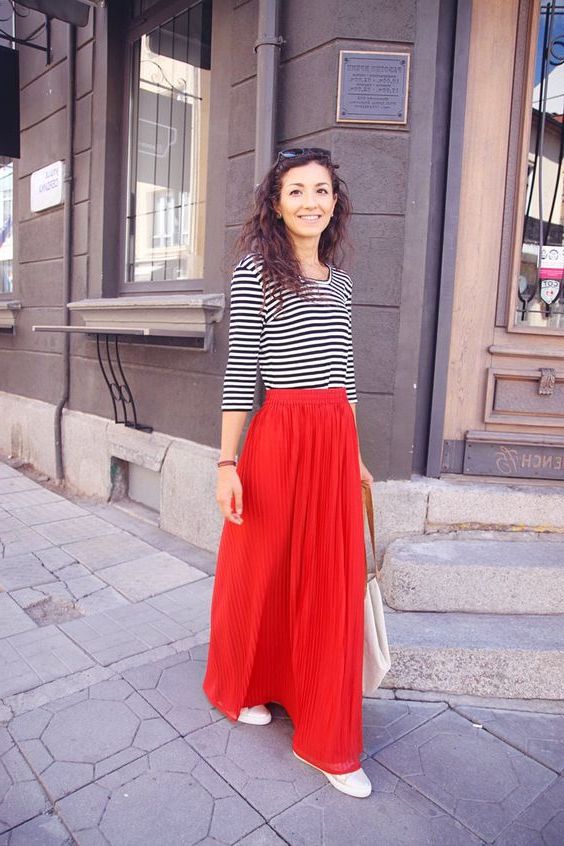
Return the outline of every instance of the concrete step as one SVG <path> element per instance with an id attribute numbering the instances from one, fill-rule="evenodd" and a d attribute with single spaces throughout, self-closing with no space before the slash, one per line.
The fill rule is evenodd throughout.
<path id="1" fill-rule="evenodd" d="M 396 540 L 388 546 L 383 563 L 381 587 L 386 603 L 394 609 L 409 611 L 465 612 L 503 614 L 564 614 L 564 540 L 520 540 L 514 535 L 508 540 L 444 538 L 439 535 L 422 535 Z"/>
<path id="2" fill-rule="evenodd" d="M 386 609 L 385 616 L 392 666 L 382 682 L 381 688 L 397 688 L 492 697 L 551 700 L 564 698 L 564 615 L 506 615 L 424 612 L 401 612 Z"/>
<path id="3" fill-rule="evenodd" d="M 497 530 L 512 530 L 555 531 L 564 532 L 564 491 L 563 487 L 547 486 L 491 484 L 468 482 L 441 482 L 429 486 L 426 519 L 427 530 L 450 528 L 458 529 L 487 528 Z"/>

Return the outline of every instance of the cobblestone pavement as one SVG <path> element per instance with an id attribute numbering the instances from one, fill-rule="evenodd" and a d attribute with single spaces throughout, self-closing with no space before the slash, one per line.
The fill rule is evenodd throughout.
<path id="1" fill-rule="evenodd" d="M 201 688 L 206 662 L 214 556 L 108 504 L 65 498 L 4 462 L 0 471 L 0 846 L 99 846 L 197 846 L 243 845 L 352 846 L 377 843 L 381 846 L 564 846 L 564 703 L 491 702 L 470 697 L 381 689 L 377 698 L 364 699 L 364 767 L 375 787 L 369 799 L 350 798 L 333 788 L 322 774 L 296 759 L 291 752 L 292 724 L 281 704 L 271 704 L 274 720 L 265 727 L 233 722 L 211 707 Z"/>

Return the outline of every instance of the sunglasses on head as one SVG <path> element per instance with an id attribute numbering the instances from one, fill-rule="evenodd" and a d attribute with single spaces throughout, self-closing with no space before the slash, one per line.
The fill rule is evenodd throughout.
<path id="1" fill-rule="evenodd" d="M 321 156 L 330 160 L 331 154 L 329 150 L 323 148 L 313 147 L 307 148 L 290 148 L 280 151 L 278 154 L 276 162 L 277 166 L 283 159 L 291 159 L 310 154 Z"/>

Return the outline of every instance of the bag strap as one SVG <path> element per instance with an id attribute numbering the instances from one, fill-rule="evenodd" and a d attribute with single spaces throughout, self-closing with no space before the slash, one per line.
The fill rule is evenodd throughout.
<path id="1" fill-rule="evenodd" d="M 366 513 L 369 529 L 372 550 L 375 563 L 375 574 L 377 579 L 381 580 L 381 566 L 378 565 L 376 555 L 376 549 L 374 525 L 374 511 L 371 485 L 368 481 L 361 480 L 362 491 L 364 507 Z M 367 577 L 368 575 L 368 559 L 366 556 L 366 561 Z"/>

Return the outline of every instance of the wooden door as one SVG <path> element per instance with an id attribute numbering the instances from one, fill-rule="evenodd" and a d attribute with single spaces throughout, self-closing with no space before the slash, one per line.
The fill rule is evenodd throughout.
<path id="1" fill-rule="evenodd" d="M 515 478 L 564 479 L 564 279 L 562 152 L 564 148 L 564 64 L 559 63 L 557 36 L 564 32 L 564 10 L 551 13 L 548 4 L 539 0 L 474 0 L 472 10 L 456 255 L 443 437 L 442 472 Z M 541 68 L 545 34 L 553 44 L 553 58 Z"/>

